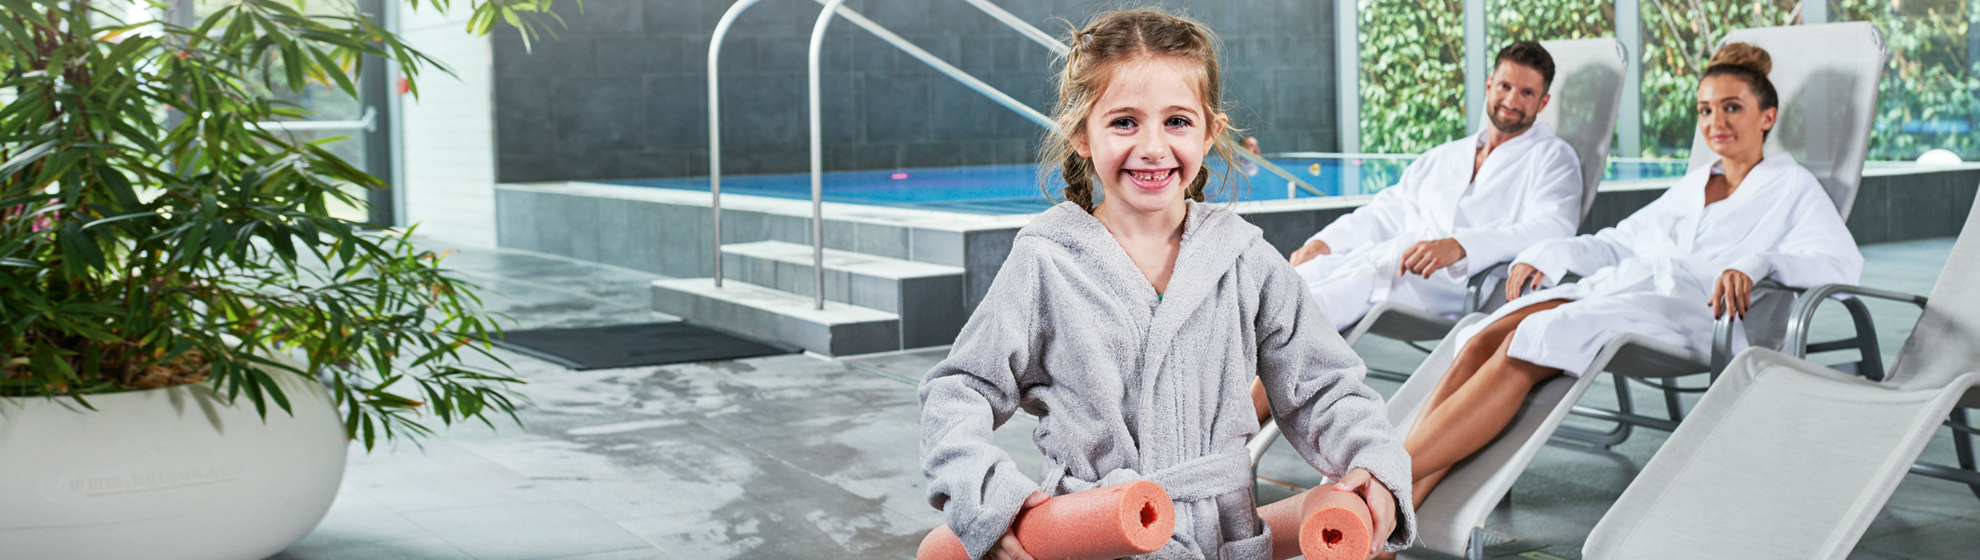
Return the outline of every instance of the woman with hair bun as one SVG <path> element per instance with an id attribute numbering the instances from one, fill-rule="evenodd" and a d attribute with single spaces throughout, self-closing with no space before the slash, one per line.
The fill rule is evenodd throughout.
<path id="1" fill-rule="evenodd" d="M 1419 506 L 1454 464 L 1476 452 L 1506 427 L 1533 386 L 1557 374 L 1584 375 L 1607 341 L 1629 332 L 1702 353 L 1708 352 L 1715 318 L 1728 313 L 1743 318 L 1754 282 L 1768 278 L 1792 287 L 1858 282 L 1863 260 L 1837 209 L 1815 177 L 1786 153 L 1764 154 L 1763 143 L 1778 118 L 1778 95 L 1767 76 L 1772 64 L 1766 51 L 1749 44 L 1732 42 L 1714 54 L 1697 88 L 1698 130 L 1719 161 L 1693 169 L 1656 200 L 1616 225 L 1593 234 L 1539 243 L 1516 256 L 1507 285 L 1508 305 L 1458 333 L 1455 360 L 1435 387 L 1404 442 L 1413 459 L 1414 501 Z M 1551 286 L 1568 272 L 1585 276 L 1580 282 L 1550 287 L 1519 296 L 1523 289 Z M 1743 329 L 1735 329 L 1735 350 L 1745 345 Z"/>

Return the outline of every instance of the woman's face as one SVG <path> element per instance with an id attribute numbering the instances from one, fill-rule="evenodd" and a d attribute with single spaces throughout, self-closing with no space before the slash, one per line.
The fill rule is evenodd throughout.
<path id="1" fill-rule="evenodd" d="M 1755 160 L 1760 159 L 1765 133 L 1774 126 L 1778 108 L 1761 109 L 1758 97 L 1746 80 L 1734 75 L 1715 75 L 1701 81 L 1698 90 L 1697 110 L 1698 114 L 1698 129 L 1711 150 L 1722 157 L 1737 157 Z"/>
<path id="2" fill-rule="evenodd" d="M 1147 214 L 1180 208 L 1188 185 L 1203 172 L 1203 163 L 1223 125 L 1223 116 L 1208 112 L 1197 89 L 1202 71 L 1190 67 L 1191 62 L 1176 57 L 1145 58 L 1116 65 L 1085 121 L 1084 132 L 1074 136 L 1072 143 L 1078 155 L 1089 158 L 1106 194 L 1102 204 L 1125 204 L 1126 208 Z"/>

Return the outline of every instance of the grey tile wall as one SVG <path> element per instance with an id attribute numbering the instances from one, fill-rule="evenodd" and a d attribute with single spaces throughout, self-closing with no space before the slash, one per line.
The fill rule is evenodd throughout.
<path id="1" fill-rule="evenodd" d="M 1922 174 L 1890 175 L 1865 177 L 1848 223 L 1852 233 L 1859 244 L 1937 237 L 1953 236 L 1959 233 L 1974 202 L 1976 189 L 1980 187 L 1980 169 Z"/>
<path id="2" fill-rule="evenodd" d="M 569 26 L 527 44 L 513 28 L 500 27 L 494 37 L 497 181 L 506 183 L 707 175 L 706 59 L 710 32 L 732 0 L 617 0 L 606 2 L 560 3 L 555 8 Z M 940 74 L 847 21 L 834 21 L 824 46 L 821 109 L 828 170 L 881 169 L 1034 162 L 1042 128 Z M 1273 0 L 1179 0 L 1164 4 L 1199 19 L 1221 34 L 1225 97 L 1235 125 L 1273 151 L 1336 151 L 1332 0 L 1308 3 Z M 804 94 L 807 40 L 819 6 L 809 2 L 762 2 L 738 18 L 722 50 L 724 173 L 741 174 L 802 172 L 810 165 Z M 961 1 L 852 0 L 846 4 L 924 49 L 1042 112 L 1051 111 L 1051 52 Z M 1067 25 L 1119 4 L 1111 0 L 1044 0 L 999 4 L 1049 34 L 1065 33 Z"/>

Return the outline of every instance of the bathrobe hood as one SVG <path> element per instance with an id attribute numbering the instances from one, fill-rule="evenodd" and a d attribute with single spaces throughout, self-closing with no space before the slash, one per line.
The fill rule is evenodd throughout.
<path id="1" fill-rule="evenodd" d="M 944 362 L 932 369 L 922 383 L 922 457 L 930 498 L 973 556 L 980 557 L 1006 529 L 1026 496 L 1035 491 L 1056 495 L 1137 480 L 1157 481 L 1177 500 L 1177 536 L 1149 558 L 1261 558 L 1270 554 L 1269 537 L 1255 516 L 1249 458 L 1243 443 L 1258 430 L 1249 395 L 1250 381 L 1261 378 L 1293 446 L 1322 473 L 1336 480 L 1354 467 L 1366 468 L 1405 504 L 1409 503 L 1409 461 L 1386 418 L 1380 396 L 1359 381 L 1366 369 L 1315 308 L 1297 274 L 1255 228 L 1230 211 L 1191 202 L 1168 292 L 1159 297 L 1101 222 L 1070 202 L 1043 213 L 1016 236 L 1010 256 Z M 1018 472 L 1008 453 L 992 444 L 990 433 L 1020 408 L 1041 418 L 1032 439 L 1044 454 L 1044 470 L 1034 478 Z M 1399 548 L 1414 539 L 1414 513 L 1403 511 L 1390 546 Z"/>

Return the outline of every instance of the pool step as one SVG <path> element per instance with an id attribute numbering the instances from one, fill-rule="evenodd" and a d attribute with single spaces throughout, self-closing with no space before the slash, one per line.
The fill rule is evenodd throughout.
<path id="1" fill-rule="evenodd" d="M 899 315 L 901 340 L 897 349 L 950 345 L 967 317 L 964 268 L 898 259 L 849 251 L 825 249 L 824 299 Z M 724 278 L 795 294 L 809 301 L 815 289 L 812 246 L 778 241 L 729 244 L 722 247 Z"/>
<path id="2" fill-rule="evenodd" d="M 655 280 L 651 284 L 653 307 L 656 311 L 752 336 L 789 343 L 826 356 L 843 356 L 897 350 L 901 348 L 901 316 L 889 312 L 837 302 L 826 302 L 824 310 L 815 309 L 814 298 L 726 278 L 722 288 L 715 288 L 712 278 Z"/>

